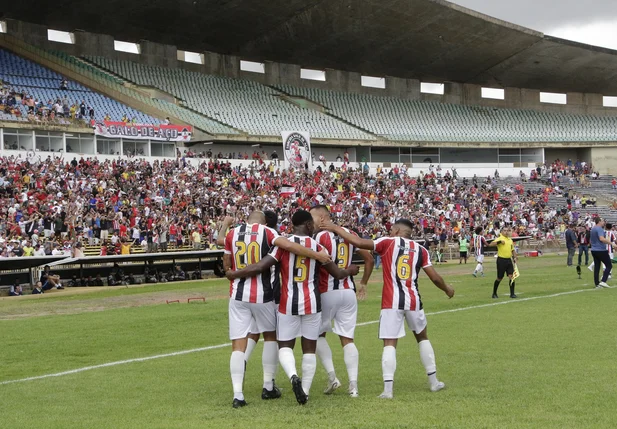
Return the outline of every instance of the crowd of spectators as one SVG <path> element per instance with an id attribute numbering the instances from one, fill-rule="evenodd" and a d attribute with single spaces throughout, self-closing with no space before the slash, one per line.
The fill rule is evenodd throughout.
<path id="1" fill-rule="evenodd" d="M 196 249 L 214 248 L 220 223 L 225 215 L 232 215 L 241 223 L 253 209 L 269 209 L 279 213 L 281 231 L 288 231 L 290 214 L 298 208 L 307 208 L 316 204 L 328 204 L 338 223 L 355 228 L 364 236 L 377 237 L 386 234 L 395 219 L 404 217 L 412 219 L 415 226 L 414 237 L 420 238 L 452 240 L 482 225 L 489 235 L 498 224 L 514 225 L 515 234 L 550 240 L 562 236 L 566 224 L 590 222 L 595 210 L 581 197 L 565 192 L 569 207 L 559 211 L 547 206 L 549 194 L 562 192 L 549 184 L 535 191 L 525 190 L 520 183 L 505 183 L 495 177 L 462 179 L 454 171 L 432 168 L 418 176 L 410 176 L 404 166 L 387 169 L 379 167 L 373 176 L 363 169 L 346 164 L 341 168 L 318 166 L 315 172 L 284 170 L 273 161 L 254 162 L 248 168 L 234 167 L 227 161 L 208 159 L 193 167 L 183 158 L 149 162 L 142 159 L 103 161 L 92 158 L 67 160 L 50 158 L 31 163 L 25 158 L 11 156 L 0 159 L 0 258 L 42 255 L 61 255 L 84 256 L 84 245 L 100 246 L 100 254 L 127 254 L 140 245 L 144 252 L 157 252 L 180 247 Z M 545 174 L 549 180 L 553 173 L 548 165 Z M 282 194 L 282 187 L 294 189 Z"/>

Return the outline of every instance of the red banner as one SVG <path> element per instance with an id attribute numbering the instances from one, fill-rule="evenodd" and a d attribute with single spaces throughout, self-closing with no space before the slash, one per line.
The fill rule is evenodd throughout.
<path id="1" fill-rule="evenodd" d="M 109 138 L 119 138 L 149 140 L 156 140 L 180 142 L 186 142 L 190 141 L 193 131 L 192 126 L 172 125 L 154 125 L 134 124 L 119 122 L 104 121 L 96 123 L 94 127 L 95 134 L 101 136 Z"/>

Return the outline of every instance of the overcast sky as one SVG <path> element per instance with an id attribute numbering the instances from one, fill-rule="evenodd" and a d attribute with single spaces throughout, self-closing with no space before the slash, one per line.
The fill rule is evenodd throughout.
<path id="1" fill-rule="evenodd" d="M 455 0 L 449 0 L 460 5 L 497 18 L 539 31 L 549 35 L 609 48 L 617 49 L 617 0 Z"/>

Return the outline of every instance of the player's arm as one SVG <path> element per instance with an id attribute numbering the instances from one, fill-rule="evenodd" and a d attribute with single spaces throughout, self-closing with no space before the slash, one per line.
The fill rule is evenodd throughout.
<path id="1" fill-rule="evenodd" d="M 500 244 L 503 243 L 503 240 L 499 239 L 494 239 L 496 240 L 493 240 L 487 244 L 487 247 L 496 247 Z"/>
<path id="2" fill-rule="evenodd" d="M 357 294 L 358 299 L 363 300 L 366 296 L 366 287 L 371 276 L 374 266 L 374 258 L 372 254 L 368 251 L 364 249 L 361 249 L 356 252 L 364 261 L 364 269 L 363 276 L 360 282 Z"/>
<path id="3" fill-rule="evenodd" d="M 359 266 L 352 264 L 346 269 L 342 269 L 337 266 L 334 262 L 331 261 L 323 265 L 326 270 L 331 275 L 336 279 L 339 280 L 346 278 L 350 276 L 357 275 L 359 271 Z"/>
<path id="4" fill-rule="evenodd" d="M 518 260 L 518 255 L 516 251 L 515 247 L 512 243 L 512 255 L 514 262 L 517 262 Z"/>
<path id="5" fill-rule="evenodd" d="M 241 278 L 247 278 L 254 277 L 269 269 L 272 266 L 278 262 L 274 257 L 268 255 L 258 262 L 258 263 L 250 265 L 243 269 L 234 271 L 230 269 L 226 271 L 226 277 L 230 280 Z"/>
<path id="6" fill-rule="evenodd" d="M 360 249 L 370 250 L 374 250 L 374 241 L 369 239 L 363 239 L 358 236 L 348 232 L 341 227 L 331 222 L 326 222 L 320 225 L 321 229 L 323 229 L 335 233 L 345 241 Z"/>
<path id="7" fill-rule="evenodd" d="M 217 241 L 217 245 L 220 246 L 225 246 L 225 242 L 227 230 L 233 225 L 234 220 L 235 219 L 229 216 L 226 216 L 219 231 L 218 232 Z"/>
<path id="8" fill-rule="evenodd" d="M 304 257 L 316 260 L 323 264 L 330 262 L 332 262 L 330 257 L 328 253 L 324 251 L 318 252 L 294 242 L 292 242 L 286 238 L 279 235 L 274 241 L 275 245 L 281 249 L 293 254 Z"/>
<path id="9" fill-rule="evenodd" d="M 450 298 L 454 297 L 455 292 L 453 288 L 445 283 L 443 279 L 432 266 L 427 266 L 422 268 L 432 282 L 436 286 L 444 292 Z"/>

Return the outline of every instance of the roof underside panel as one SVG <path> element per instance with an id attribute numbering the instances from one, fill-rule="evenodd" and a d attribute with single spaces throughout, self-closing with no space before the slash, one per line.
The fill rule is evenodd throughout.
<path id="1" fill-rule="evenodd" d="M 291 63 L 312 68 L 330 68 L 358 72 L 368 75 L 414 78 L 426 81 L 448 81 L 528 88 L 562 92 L 588 92 L 617 95 L 617 52 L 548 37 L 534 31 L 501 21 L 441 0 L 177 0 L 171 4 L 168 0 L 110 0 L 100 3 L 100 8 L 86 7 L 82 0 L 57 0 L 32 8 L 30 3 L 16 2 L 6 6 L 2 16 L 45 25 L 51 28 L 68 31 L 76 29 L 113 35 L 116 39 L 130 41 L 149 40 L 173 45 L 188 51 L 210 51 L 241 56 L 247 59 Z"/>

